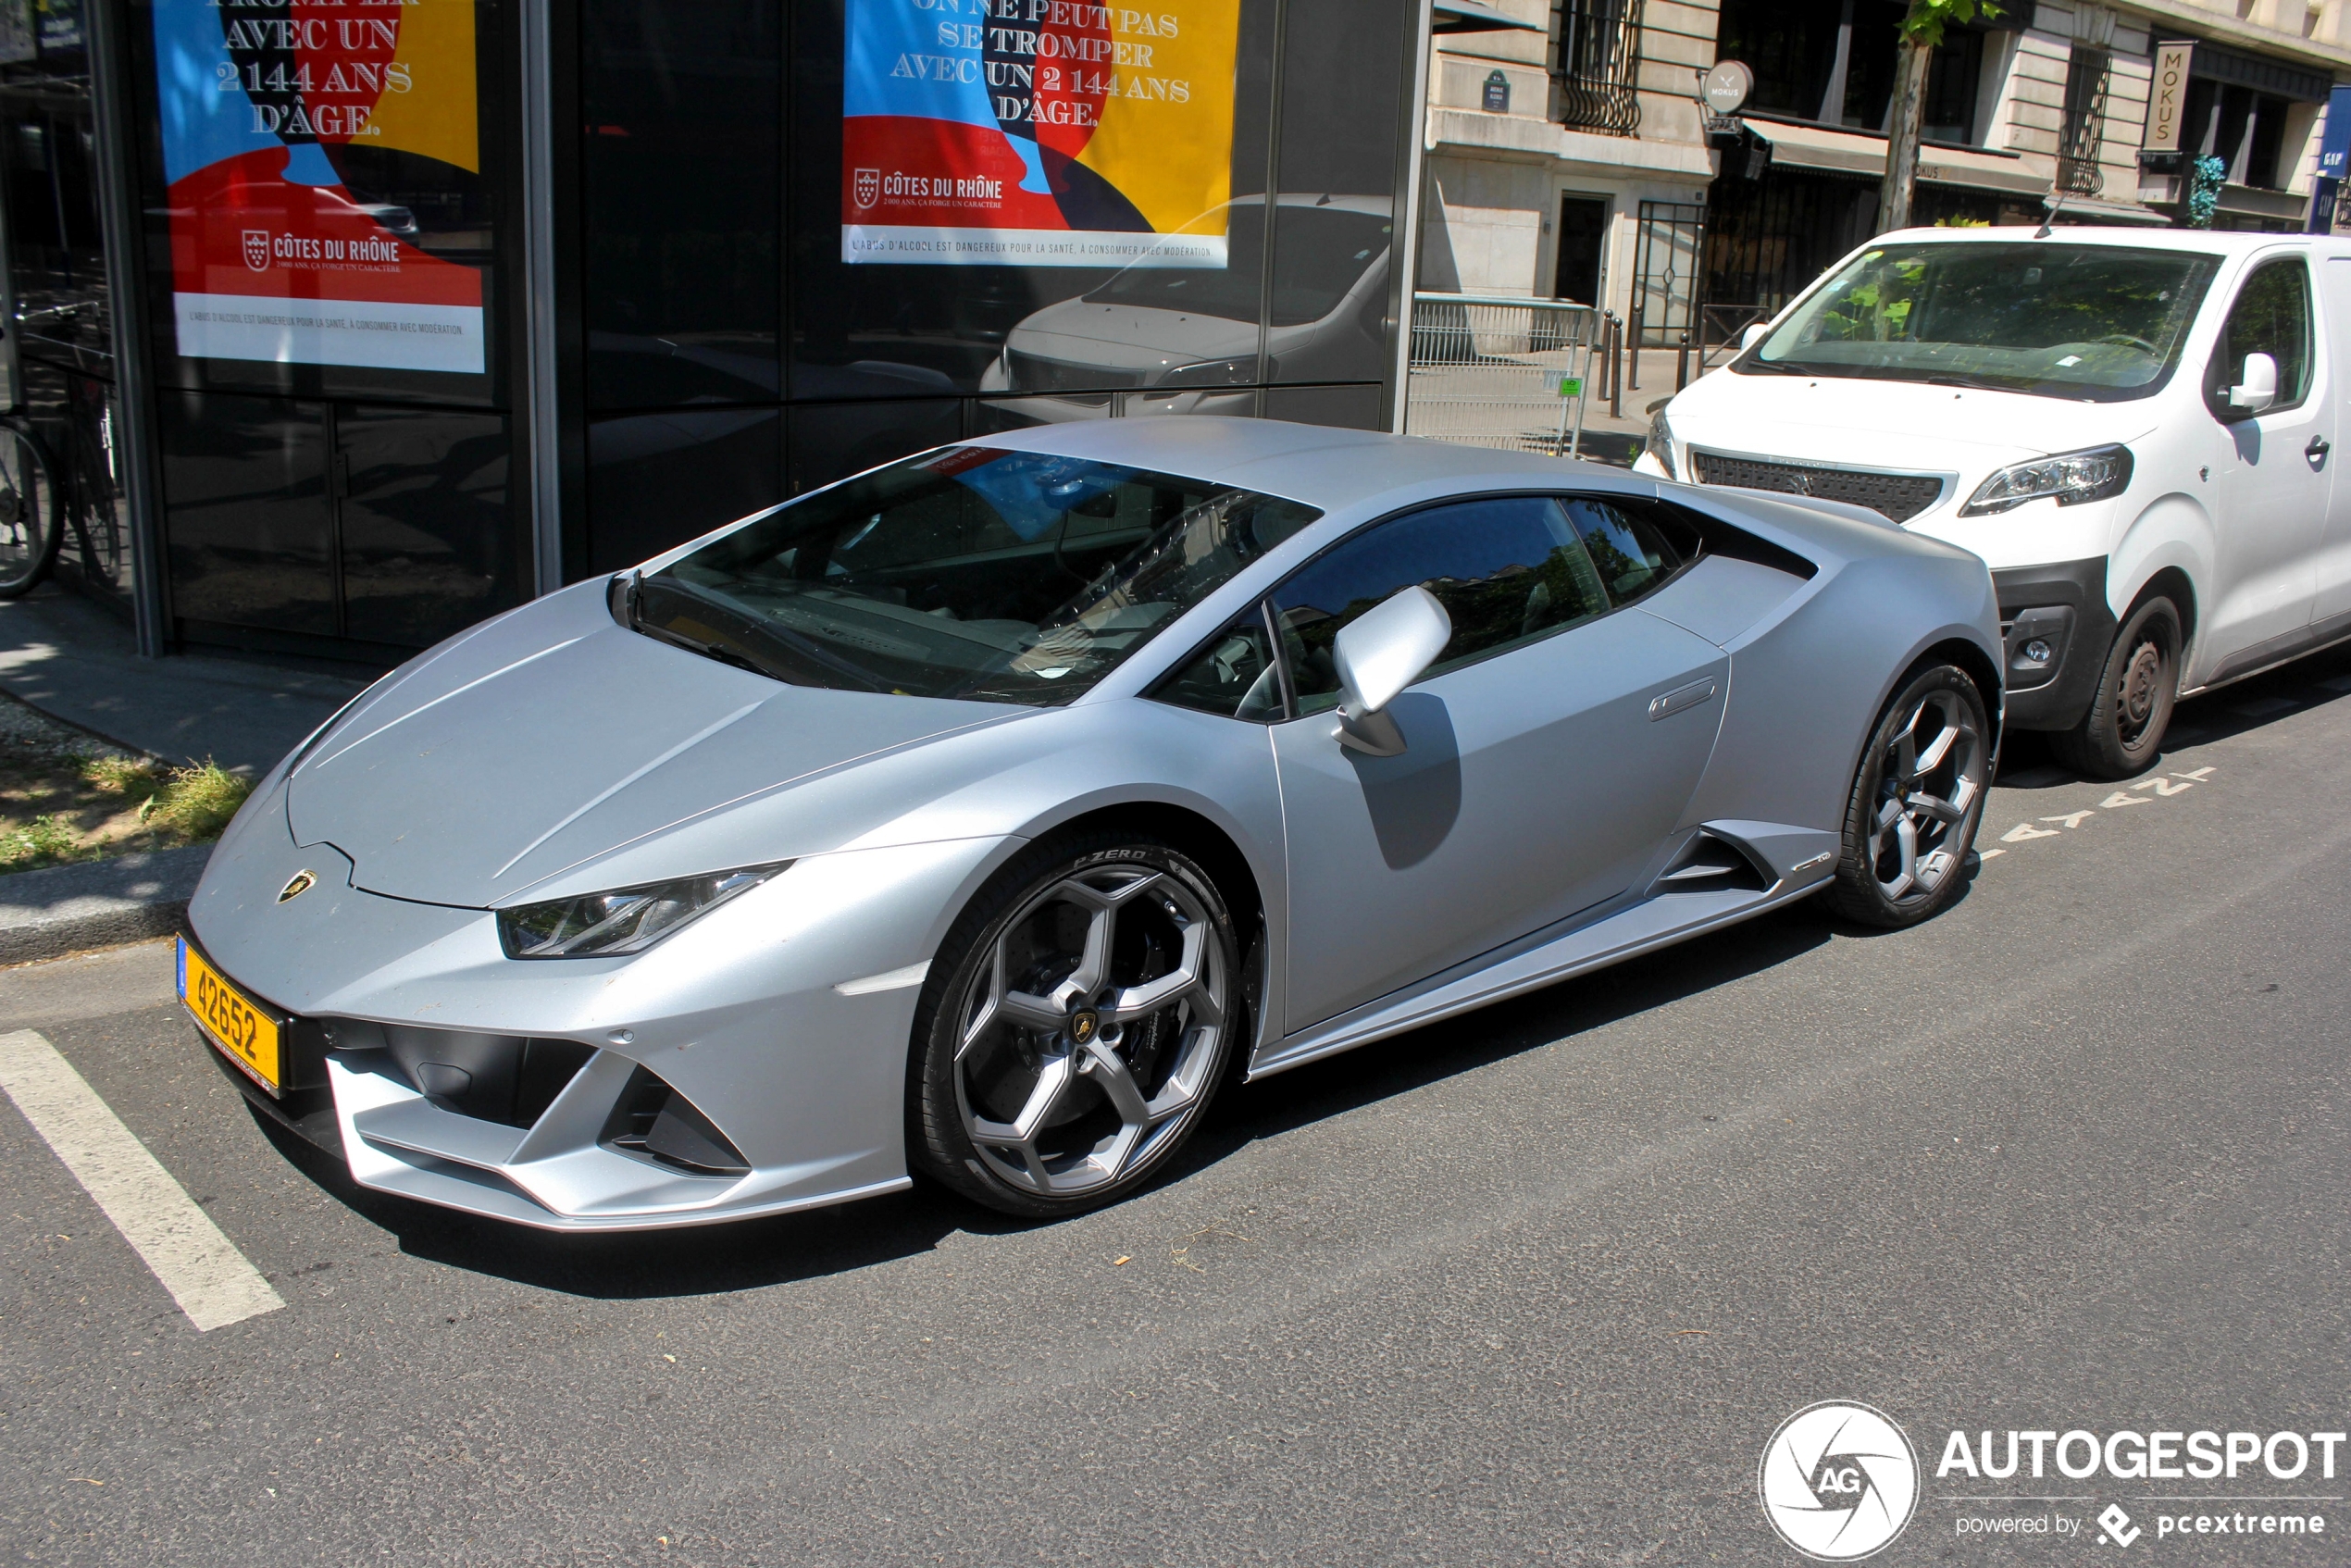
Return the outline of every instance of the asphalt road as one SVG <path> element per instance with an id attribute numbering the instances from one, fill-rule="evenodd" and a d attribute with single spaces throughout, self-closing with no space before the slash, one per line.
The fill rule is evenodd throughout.
<path id="1" fill-rule="evenodd" d="M 2186 707 L 2161 792 L 2074 781 L 2016 749 L 1969 896 L 1928 928 L 1885 937 L 1837 929 L 1808 908 L 1229 1094 L 1175 1177 L 1113 1211 L 1051 1227 L 1013 1226 L 929 1192 L 768 1223 L 642 1238 L 550 1238 L 354 1191 L 331 1166 L 258 1127 L 168 1001 L 168 947 L 0 975 L 0 1029 L 39 1028 L 284 1297 L 287 1308 L 199 1334 L 25 1119 L 0 1103 L 0 1560 L 44 1563 L 1602 1563 L 1801 1561 L 1770 1532 L 1756 1497 L 1758 1458 L 1781 1420 L 1816 1400 L 1863 1400 L 1904 1425 L 1930 1470 L 1915 1520 L 1878 1562 L 2345 1562 L 2351 1481 L 1967 1483 L 1931 1475 L 1950 1429 L 2340 1431 L 2351 1411 L 2345 1052 L 2351 1035 L 2351 657 L 2332 657 Z M 2320 1497 L 2325 1537 L 2157 1537 L 2146 1496 Z M 2066 1515 L 2072 1537 L 1961 1535 L 1964 1519 Z M 2119 1553 L 2085 1521 L 2118 1500 L 2146 1532 Z M 2079 1494 L 2057 1503 L 1957 1503 L 1956 1494 Z"/>

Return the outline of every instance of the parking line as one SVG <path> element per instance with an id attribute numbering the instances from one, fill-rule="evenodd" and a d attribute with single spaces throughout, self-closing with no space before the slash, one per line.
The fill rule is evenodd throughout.
<path id="1" fill-rule="evenodd" d="M 285 1306 L 281 1298 L 49 1041 L 35 1030 L 0 1034 L 0 1086 L 161 1282 L 200 1333 Z"/>

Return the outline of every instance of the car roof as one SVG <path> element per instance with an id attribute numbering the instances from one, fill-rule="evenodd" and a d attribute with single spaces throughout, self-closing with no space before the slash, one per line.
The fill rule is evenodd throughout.
<path id="1" fill-rule="evenodd" d="M 963 444 L 1051 454 L 1140 467 L 1278 495 L 1333 511 L 1384 493 L 1445 480 L 1468 488 L 1572 483 L 1615 490 L 1626 489 L 1624 471 L 1534 453 L 1458 445 L 1423 438 L 1269 419 L 1209 416 L 1156 416 L 1070 423 L 976 438 Z"/>
<path id="2" fill-rule="evenodd" d="M 2259 249 L 2294 244 L 2351 244 L 2332 235 L 2065 224 L 2052 227 L 2046 236 L 2021 225 L 1951 228 L 1914 228 L 1881 233 L 1860 249 L 1897 243 L 1994 243 L 2061 244 L 2070 243 L 2175 251 L 2210 255 L 2240 255 Z"/>

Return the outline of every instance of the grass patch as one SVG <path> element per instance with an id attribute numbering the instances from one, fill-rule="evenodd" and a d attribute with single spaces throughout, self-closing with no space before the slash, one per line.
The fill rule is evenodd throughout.
<path id="1" fill-rule="evenodd" d="M 178 768 L 144 757 L 95 749 L 83 739 L 67 746 L 0 743 L 0 873 L 31 870 L 125 852 L 171 848 L 218 838 L 251 792 L 251 783 L 211 762 Z"/>

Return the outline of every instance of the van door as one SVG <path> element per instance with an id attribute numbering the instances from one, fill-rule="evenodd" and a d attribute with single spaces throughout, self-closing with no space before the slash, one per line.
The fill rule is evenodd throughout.
<path id="1" fill-rule="evenodd" d="M 2241 285 L 2204 378 L 2208 407 L 2222 424 L 2216 448 L 2215 496 L 2218 526 L 2210 604 L 2200 607 L 2199 648 L 2187 673 L 2191 685 L 2223 680 L 2287 655 L 2307 637 L 2314 577 L 2312 562 L 2327 522 L 2338 392 L 2315 333 L 2308 265 L 2298 252 L 2258 261 Z M 2228 401 L 2247 355 L 2269 354 L 2278 366 L 2278 394 L 2270 407 L 2251 417 L 2236 417 Z"/>
<path id="2" fill-rule="evenodd" d="M 2340 463 L 2327 465 L 2332 487 L 2326 521 L 2314 564 L 2313 628 L 2319 640 L 2329 640 L 2351 631 L 2351 482 L 2340 478 Z M 2322 303 L 2329 367 L 2337 373 L 2331 379 L 2344 382 L 2332 392 L 2340 429 L 2344 400 L 2351 397 L 2351 375 L 2343 374 L 2343 367 L 2351 367 L 2351 256 L 2330 257 L 2322 267 Z"/>

